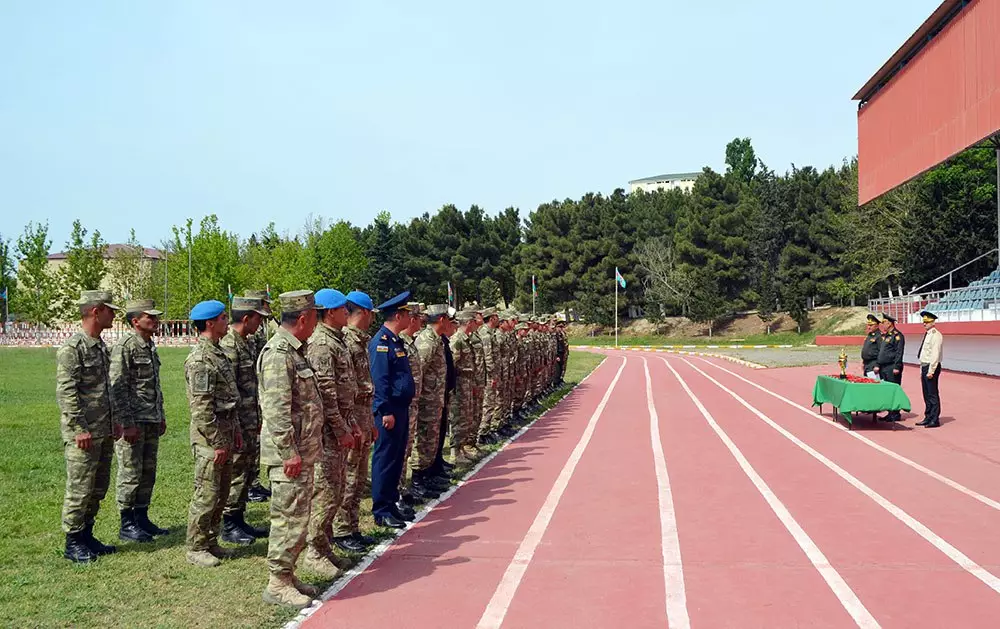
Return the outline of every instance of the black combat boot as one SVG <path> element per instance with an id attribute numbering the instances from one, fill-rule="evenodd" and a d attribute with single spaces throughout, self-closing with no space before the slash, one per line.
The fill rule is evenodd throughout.
<path id="1" fill-rule="evenodd" d="M 265 538 L 269 537 L 269 530 L 266 528 L 258 528 L 246 522 L 244 512 L 240 512 L 232 516 L 238 526 L 249 535 L 255 538 Z"/>
<path id="2" fill-rule="evenodd" d="M 164 529 L 159 527 L 150 521 L 148 517 L 148 507 L 137 508 L 134 509 L 135 521 L 138 526 L 149 535 L 154 536 L 161 536 L 169 534 L 169 530 Z"/>
<path id="3" fill-rule="evenodd" d="M 242 546 L 246 546 L 250 545 L 255 541 L 254 537 L 240 527 L 234 516 L 223 515 L 223 530 L 221 538 L 224 541 Z"/>
<path id="4" fill-rule="evenodd" d="M 77 533 L 70 533 L 66 535 L 66 541 L 64 557 L 69 560 L 76 563 L 88 563 L 96 561 L 98 558 L 97 554 L 86 545 L 82 531 Z"/>
<path id="5" fill-rule="evenodd" d="M 90 521 L 86 523 L 85 528 L 81 533 L 81 538 L 89 549 L 94 553 L 99 556 L 116 553 L 117 547 L 110 545 L 106 545 L 94 538 L 93 533 L 94 522 Z"/>
<path id="6" fill-rule="evenodd" d="M 121 522 L 119 538 L 124 541 L 131 541 L 139 543 L 147 543 L 153 541 L 153 536 L 142 529 L 137 522 L 134 509 L 126 509 L 121 512 Z"/>

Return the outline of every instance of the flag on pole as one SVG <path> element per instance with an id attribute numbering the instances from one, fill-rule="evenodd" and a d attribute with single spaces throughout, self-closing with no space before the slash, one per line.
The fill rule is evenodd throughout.
<path id="1" fill-rule="evenodd" d="M 454 295 L 452 287 L 450 281 L 447 283 L 448 295 L 448 299 L 449 305 L 454 305 Z"/>
<path id="2" fill-rule="evenodd" d="M 7 288 L 5 285 L 1 294 L 0 292 L 0 298 L 1 298 L 6 302 L 8 298 L 7 295 Z"/>
<path id="3" fill-rule="evenodd" d="M 271 300 L 271 294 L 269 286 L 269 283 L 267 283 L 266 286 L 266 292 L 267 298 L 270 303 Z"/>
<path id="4" fill-rule="evenodd" d="M 618 268 L 616 266 L 615 271 L 615 279 L 622 288 L 626 288 L 626 282 L 622 275 L 619 272 Z"/>
<path id="5" fill-rule="evenodd" d="M 532 275 L 532 294 L 533 296 L 537 294 L 537 288 L 536 284 L 535 275 Z"/>
<path id="6" fill-rule="evenodd" d="M 229 305 L 230 304 L 231 305 L 233 301 L 233 296 L 234 298 L 233 292 L 231 288 L 231 284 L 227 284 Z"/>

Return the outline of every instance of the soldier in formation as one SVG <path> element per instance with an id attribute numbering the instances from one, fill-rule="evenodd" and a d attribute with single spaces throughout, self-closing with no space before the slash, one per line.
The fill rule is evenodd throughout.
<path id="1" fill-rule="evenodd" d="M 127 301 L 125 309 L 126 323 L 131 327 L 111 349 L 110 378 L 113 409 L 116 422 L 123 427 L 123 435 L 114 443 L 118 460 L 117 501 L 121 519 L 119 536 L 121 540 L 143 543 L 153 541 L 154 536 L 166 535 L 168 531 L 157 526 L 149 520 L 148 513 L 155 483 L 159 440 L 166 430 L 166 423 L 160 379 L 160 359 L 152 339 L 159 326 L 159 316 L 163 314 L 151 300 Z"/>

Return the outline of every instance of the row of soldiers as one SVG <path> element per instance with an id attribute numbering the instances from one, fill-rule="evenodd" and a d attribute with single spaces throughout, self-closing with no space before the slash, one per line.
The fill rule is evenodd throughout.
<path id="1" fill-rule="evenodd" d="M 371 493 L 392 496 L 392 505 L 374 514 L 379 525 L 401 528 L 415 517 L 412 506 L 449 488 L 454 465 L 479 457 L 482 447 L 508 437 L 537 405 L 538 397 L 563 380 L 568 352 L 564 328 L 548 317 L 524 317 L 512 312 L 468 307 L 460 312 L 446 306 L 388 302 L 376 310 L 367 294 L 323 289 L 282 294 L 280 324 L 272 317 L 266 293 L 260 290 L 232 300 L 231 319 L 221 301 L 200 302 L 189 314 L 200 337 L 185 362 L 186 389 L 191 413 L 190 437 L 194 463 L 194 492 L 188 516 L 188 561 L 208 568 L 233 555 L 218 540 L 244 545 L 269 536 L 268 563 L 271 577 L 263 595 L 265 601 L 302 607 L 317 593 L 295 577 L 295 562 L 304 549 L 306 568 L 332 579 L 347 563 L 333 553 L 333 547 L 360 553 L 376 542 L 359 531 L 359 506 L 369 481 L 368 461 L 373 449 Z M 167 431 L 154 337 L 161 313 L 151 301 L 128 302 L 124 315 L 132 329 L 109 351 L 100 338 L 119 310 L 107 291 L 84 291 L 79 302 L 83 330 L 69 339 L 57 353 L 57 390 L 67 466 L 67 485 L 63 511 L 67 559 L 84 563 L 117 550 L 93 538 L 93 523 L 109 485 L 112 453 L 117 453 L 120 539 L 142 543 L 168 533 L 148 519 L 156 474 L 158 439 Z M 388 330 L 373 340 L 367 332 L 380 308 L 388 317 L 405 310 L 405 329 L 398 330 L 399 355 L 405 356 L 412 383 L 404 438 L 379 423 L 378 386 Z M 249 525 L 244 517 L 247 501 L 271 499 L 271 529 Z M 393 440 L 406 445 L 391 453 L 392 465 L 379 453 Z M 449 432 L 453 464 L 444 459 L 445 432 Z M 259 482 L 261 466 L 271 489 Z M 382 490 L 389 479 L 393 492 Z"/>

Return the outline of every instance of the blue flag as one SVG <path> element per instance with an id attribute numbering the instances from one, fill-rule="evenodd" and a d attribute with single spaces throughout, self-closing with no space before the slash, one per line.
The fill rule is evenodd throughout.
<path id="1" fill-rule="evenodd" d="M 1 298 L 5 301 L 7 301 L 7 288 L 5 285 L 2 294 L 0 294 L 0 298 Z"/>
<path id="2" fill-rule="evenodd" d="M 620 284 L 621 288 L 626 288 L 626 282 L 622 275 L 619 272 L 618 268 L 616 266 L 615 273 L 615 277 L 616 281 Z"/>

